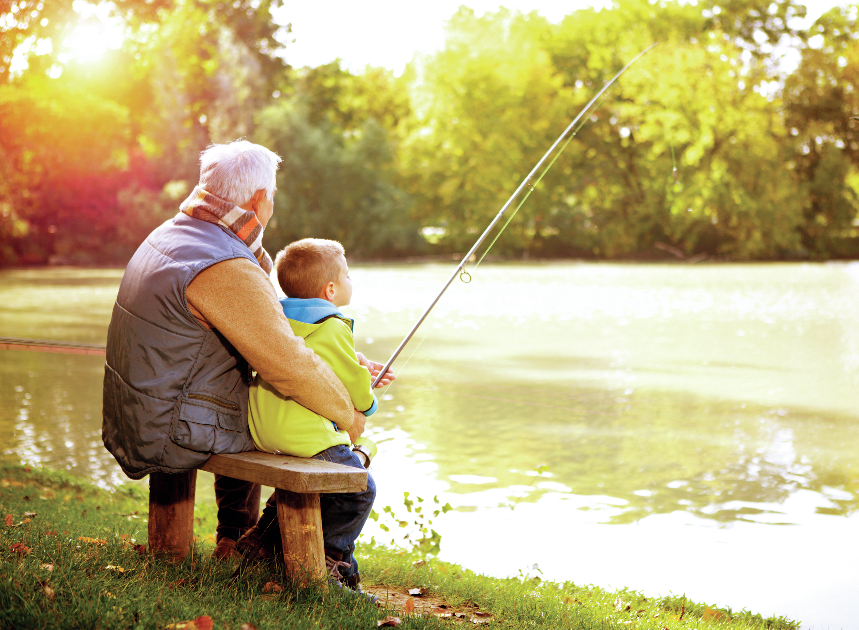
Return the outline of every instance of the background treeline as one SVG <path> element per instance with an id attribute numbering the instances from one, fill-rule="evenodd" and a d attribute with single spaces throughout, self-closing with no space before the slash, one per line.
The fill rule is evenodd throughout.
<path id="1" fill-rule="evenodd" d="M 732 259 L 818 259 L 859 256 L 859 146 L 855 116 L 859 116 L 859 12 L 855 6 L 831 10 L 806 31 L 793 28 L 806 9 L 793 0 L 699 0 L 698 4 L 653 0 L 617 0 L 609 10 L 577 10 L 558 24 L 505 10 L 479 17 L 463 6 L 449 23 L 444 50 L 414 59 L 400 78 L 378 67 L 353 75 L 334 63 L 314 68 L 291 69 L 281 58 L 288 29 L 273 23 L 270 12 L 281 0 L 115 0 L 100 7 L 126 30 L 124 44 L 91 63 L 75 62 L 61 44 L 94 4 L 79 0 L 0 0 L 0 264 L 124 263 L 149 231 L 172 214 L 198 179 L 197 153 L 210 143 L 246 137 L 282 155 L 275 218 L 265 234 L 270 251 L 305 235 L 339 239 L 353 256 L 365 258 L 440 255 L 465 250 L 569 121 L 628 60 L 655 40 L 661 44 L 642 59 L 612 89 L 496 244 L 492 254 L 510 256 L 649 257 L 654 255 Z M 778 61 L 788 51 L 799 65 Z"/>

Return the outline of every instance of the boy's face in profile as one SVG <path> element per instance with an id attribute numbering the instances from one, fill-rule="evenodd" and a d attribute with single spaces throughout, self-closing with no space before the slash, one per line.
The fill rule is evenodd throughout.
<path id="1" fill-rule="evenodd" d="M 340 270 L 339 275 L 336 281 L 330 282 L 325 286 L 325 298 L 336 306 L 339 307 L 348 305 L 351 300 L 353 290 L 348 267 L 345 257 L 340 255 Z"/>

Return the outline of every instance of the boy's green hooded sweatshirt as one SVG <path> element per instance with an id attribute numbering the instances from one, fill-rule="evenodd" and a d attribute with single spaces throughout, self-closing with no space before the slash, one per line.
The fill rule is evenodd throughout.
<path id="1" fill-rule="evenodd" d="M 249 391 L 248 422 L 257 450 L 303 457 L 311 457 L 332 446 L 351 444 L 346 430 L 338 429 L 335 423 L 313 412 L 281 394 L 258 376 Z M 304 339 L 307 346 L 329 365 L 348 391 L 355 408 L 368 416 L 376 411 L 378 403 L 371 389 L 371 379 L 369 371 L 358 363 L 354 347 L 353 320 L 344 317 L 334 305 L 323 299 L 285 298 L 280 301 L 293 332 Z"/>

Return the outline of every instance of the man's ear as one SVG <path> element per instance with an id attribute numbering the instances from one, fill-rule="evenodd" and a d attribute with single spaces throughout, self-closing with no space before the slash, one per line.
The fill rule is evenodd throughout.
<path id="1" fill-rule="evenodd" d="M 258 215 L 260 203 L 266 198 L 266 189 L 261 189 L 256 191 L 248 202 L 244 205 L 240 207 L 244 210 L 253 212 Z"/>
<path id="2" fill-rule="evenodd" d="M 266 199 L 267 193 L 265 189 L 260 189 L 255 192 L 251 200 L 251 204 L 255 212 L 257 212 L 257 207 L 262 201 Z"/>

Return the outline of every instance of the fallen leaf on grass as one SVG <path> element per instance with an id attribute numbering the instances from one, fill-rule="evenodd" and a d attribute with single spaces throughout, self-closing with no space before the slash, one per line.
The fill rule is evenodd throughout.
<path id="1" fill-rule="evenodd" d="M 256 626 L 250 623 L 244 623 L 240 628 L 240 630 L 258 630 Z"/>
<path id="2" fill-rule="evenodd" d="M 213 624 L 212 618 L 206 614 L 193 620 L 176 622 L 165 626 L 165 630 L 212 630 Z"/>
<path id="3" fill-rule="evenodd" d="M 618 612 L 629 611 L 631 607 L 629 603 L 622 600 L 621 597 L 617 597 L 614 603 L 614 609 Z"/>
<path id="4" fill-rule="evenodd" d="M 5 523 L 6 527 L 10 527 L 13 525 L 14 519 L 12 514 L 8 514 L 5 518 Z"/>
<path id="5" fill-rule="evenodd" d="M 52 564 L 40 564 L 41 568 L 46 570 L 51 573 L 54 569 L 54 565 Z"/>
<path id="6" fill-rule="evenodd" d="M 123 567 L 115 565 L 107 565 L 104 570 L 115 571 L 121 573 L 123 573 L 127 570 L 123 568 Z"/>
<path id="7" fill-rule="evenodd" d="M 382 620 L 377 620 L 377 627 L 388 626 L 399 626 L 402 622 L 399 617 L 387 616 Z"/>
<path id="8" fill-rule="evenodd" d="M 25 518 L 35 518 L 37 515 L 37 513 L 35 512 L 25 512 L 24 515 Z"/>
<path id="9" fill-rule="evenodd" d="M 11 545 L 10 545 L 9 549 L 14 553 L 22 557 L 25 555 L 30 553 L 31 549 L 23 543 L 16 543 Z"/>
<path id="10" fill-rule="evenodd" d="M 43 589 L 45 594 L 48 599 L 53 600 L 54 600 L 55 596 L 55 593 L 53 589 L 48 585 L 44 585 Z"/>
<path id="11" fill-rule="evenodd" d="M 730 620 L 730 616 L 726 613 L 722 611 L 708 607 L 707 607 L 701 617 L 703 621 L 713 621 Z"/>
<path id="12" fill-rule="evenodd" d="M 76 538 L 77 540 L 85 543 L 102 545 L 106 545 L 107 541 L 102 539 L 98 539 L 84 536 Z"/>
<path id="13" fill-rule="evenodd" d="M 45 532 L 45 537 L 51 537 L 49 536 L 57 537 L 57 532 L 52 530 Z"/>
<path id="14" fill-rule="evenodd" d="M 133 547 L 135 551 L 137 551 L 140 555 L 144 555 L 147 553 L 147 549 L 146 545 L 141 544 L 137 544 Z"/>
<path id="15" fill-rule="evenodd" d="M 424 588 L 414 588 L 408 590 L 408 594 L 411 596 L 416 597 L 420 597 L 424 595 L 428 592 L 428 589 Z"/>
<path id="16" fill-rule="evenodd" d="M 267 582 L 263 588 L 263 593 L 277 593 L 282 592 L 283 588 L 279 585 L 273 582 Z"/>
<path id="17" fill-rule="evenodd" d="M 482 618 L 472 617 L 470 620 L 472 624 L 476 625 L 487 624 L 492 622 L 493 620 L 490 618 Z"/>
<path id="18" fill-rule="evenodd" d="M 410 598 L 410 599 L 407 600 L 403 611 L 405 615 L 411 615 L 414 610 L 415 605 L 414 604 L 414 600 Z"/>

